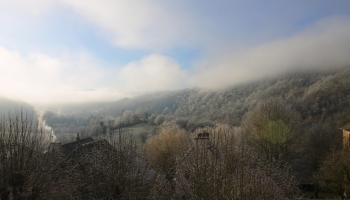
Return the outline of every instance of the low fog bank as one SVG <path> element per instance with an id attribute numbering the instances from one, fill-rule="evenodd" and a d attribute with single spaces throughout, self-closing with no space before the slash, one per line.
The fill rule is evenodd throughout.
<path id="1" fill-rule="evenodd" d="M 244 83 L 248 82 L 277 76 L 288 72 L 302 70 L 316 70 L 340 68 L 346 66 L 350 66 L 350 34 L 350 18 L 339 16 L 329 18 L 325 19 L 315 24 L 311 27 L 297 34 L 287 38 L 283 38 L 258 45 L 240 52 L 224 52 L 219 56 L 211 61 L 198 67 L 197 71 L 190 80 L 192 86 L 216 89 Z"/>
<path id="2" fill-rule="evenodd" d="M 25 114 L 31 115 L 35 113 L 34 108 L 33 106 L 23 101 L 10 99 L 0 96 L 0 114 L 3 116 L 16 112 L 20 112 L 21 111 Z"/>

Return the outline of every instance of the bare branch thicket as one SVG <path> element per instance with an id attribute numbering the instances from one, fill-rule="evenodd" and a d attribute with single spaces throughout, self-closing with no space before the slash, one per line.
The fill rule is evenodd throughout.
<path id="1" fill-rule="evenodd" d="M 150 164 L 150 165 L 157 173 L 157 178 L 155 181 L 152 189 L 150 198 L 155 199 L 175 199 L 175 188 L 176 166 L 176 160 L 185 156 L 186 152 L 192 144 L 192 142 L 189 134 L 174 123 L 164 123 L 159 129 L 158 134 L 151 135 L 146 141 L 144 145 L 144 149 L 145 157 Z"/>
<path id="2" fill-rule="evenodd" d="M 48 188 L 47 179 L 47 171 L 49 166 L 43 152 L 47 150 L 49 144 L 50 134 L 46 133 L 44 128 L 39 125 L 34 114 L 29 115 L 24 113 L 23 111 L 18 111 L 13 114 L 9 114 L 6 116 L 2 116 L 0 120 L 0 197 L 3 199 L 7 199 L 10 195 L 15 199 L 27 198 L 36 199 L 43 193 L 47 192 Z"/>
<path id="3" fill-rule="evenodd" d="M 150 194 L 154 179 L 156 178 L 156 173 L 150 169 L 149 165 L 143 154 L 142 149 L 137 145 L 139 145 L 137 141 L 134 137 L 134 135 L 120 128 L 117 132 L 109 131 L 109 142 L 113 147 L 116 151 L 109 160 L 108 164 L 110 167 L 107 173 L 109 178 L 108 179 L 109 184 L 114 186 L 112 187 L 118 191 L 116 192 L 120 192 L 119 197 L 126 199 L 146 199 Z M 116 193 L 114 189 L 114 195 Z M 113 197 L 118 197 L 118 195 Z"/>
<path id="4" fill-rule="evenodd" d="M 300 165 L 298 170 L 302 178 L 301 178 L 303 182 L 312 182 L 314 186 L 314 197 L 318 199 L 318 194 L 320 189 L 316 179 L 312 177 L 319 169 L 322 164 L 322 162 L 326 159 L 328 154 L 336 147 L 342 147 L 340 139 L 343 139 L 339 137 L 336 130 L 330 129 L 325 125 L 320 123 L 317 123 L 308 128 L 303 138 L 303 142 L 302 144 L 304 155 L 299 161 Z"/>
<path id="5" fill-rule="evenodd" d="M 176 171 L 176 196 L 180 199 L 292 199 L 296 198 L 297 191 L 293 177 L 287 167 L 283 169 L 261 162 L 259 154 L 244 143 L 240 129 L 235 129 L 226 125 L 218 125 L 214 128 L 208 128 L 198 131 L 209 133 L 209 140 L 205 141 L 201 140 L 193 143 L 192 150 L 185 159 L 178 159 Z"/>
<path id="6" fill-rule="evenodd" d="M 333 150 L 326 158 L 315 175 L 314 177 L 318 184 L 329 191 L 339 195 L 343 199 L 347 199 L 350 195 L 349 187 L 350 185 L 350 155 L 349 151 Z"/>

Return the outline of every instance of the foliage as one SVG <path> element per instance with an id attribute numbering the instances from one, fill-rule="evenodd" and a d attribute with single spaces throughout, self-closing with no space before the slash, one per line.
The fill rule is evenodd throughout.
<path id="1" fill-rule="evenodd" d="M 300 122 L 300 118 L 298 114 L 287 106 L 281 99 L 271 98 L 262 102 L 246 116 L 243 126 L 244 130 L 247 135 L 248 139 L 247 139 L 251 146 L 256 149 L 267 162 L 283 166 L 287 162 L 289 162 L 290 156 L 293 150 L 293 146 L 300 137 L 299 126 Z"/>
<path id="2" fill-rule="evenodd" d="M 288 127 L 285 125 L 283 121 L 279 120 L 280 121 L 270 121 L 267 123 L 265 128 L 261 136 L 273 144 L 282 144 L 286 142 L 289 138 L 290 131 Z"/>
<path id="3" fill-rule="evenodd" d="M 164 124 L 160 129 L 158 134 L 150 137 L 146 141 L 144 148 L 148 159 L 151 164 L 166 173 L 170 173 L 171 168 L 173 167 L 176 161 L 176 157 L 180 156 L 184 149 L 187 149 L 187 144 L 189 141 L 189 136 L 184 130 L 173 124 Z"/>
<path id="4" fill-rule="evenodd" d="M 328 190 L 337 194 L 343 199 L 350 195 L 350 193 L 347 189 L 350 184 L 350 155 L 348 151 L 332 151 L 325 160 L 322 164 L 319 170 L 315 175 L 315 178 L 320 185 Z"/>

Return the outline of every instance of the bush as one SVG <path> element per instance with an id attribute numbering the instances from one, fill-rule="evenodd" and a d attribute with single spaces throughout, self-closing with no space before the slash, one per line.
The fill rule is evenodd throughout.
<path id="1" fill-rule="evenodd" d="M 147 139 L 146 143 L 144 147 L 147 157 L 151 164 L 166 173 L 169 173 L 169 170 L 174 167 L 176 161 L 176 157 L 179 157 L 187 148 L 187 144 L 189 141 L 189 136 L 185 131 L 174 124 L 166 124 L 161 127 L 158 134 Z"/>

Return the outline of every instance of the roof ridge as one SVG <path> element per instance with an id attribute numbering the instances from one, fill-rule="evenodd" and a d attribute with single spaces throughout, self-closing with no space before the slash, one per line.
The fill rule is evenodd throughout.
<path id="1" fill-rule="evenodd" d="M 89 137 L 75 141 L 68 143 L 60 145 L 63 146 L 71 144 L 78 143 L 82 141 L 88 140 L 89 139 L 93 139 L 91 140 L 95 141 L 92 137 Z"/>

